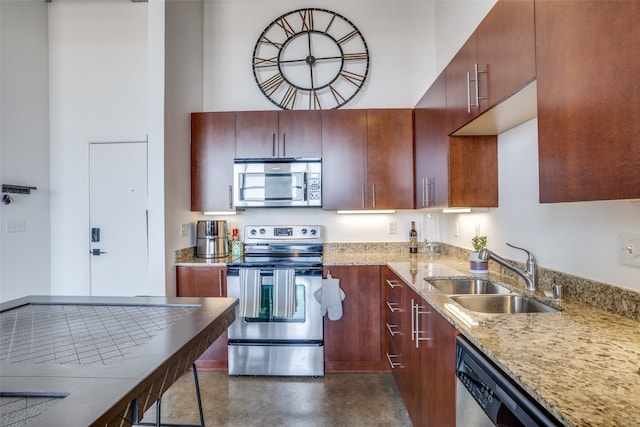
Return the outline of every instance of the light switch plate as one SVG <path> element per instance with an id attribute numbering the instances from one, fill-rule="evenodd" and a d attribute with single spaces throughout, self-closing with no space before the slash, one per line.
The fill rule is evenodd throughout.
<path id="1" fill-rule="evenodd" d="M 640 233 L 622 233 L 620 236 L 621 258 L 622 264 L 638 267 L 640 267 Z"/>
<path id="2" fill-rule="evenodd" d="M 24 219 L 14 219 L 12 220 L 7 220 L 6 223 L 6 232 L 8 233 L 25 232 L 25 228 L 26 228 Z"/>

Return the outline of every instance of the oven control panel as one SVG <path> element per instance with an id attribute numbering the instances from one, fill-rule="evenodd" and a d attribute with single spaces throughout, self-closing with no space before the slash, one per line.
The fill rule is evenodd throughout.
<path id="1" fill-rule="evenodd" d="M 301 240 L 316 243 L 322 243 L 322 226 L 318 225 L 297 225 L 293 226 L 271 225 L 253 225 L 251 226 L 245 226 L 245 243 L 268 241 L 282 241 Z"/>

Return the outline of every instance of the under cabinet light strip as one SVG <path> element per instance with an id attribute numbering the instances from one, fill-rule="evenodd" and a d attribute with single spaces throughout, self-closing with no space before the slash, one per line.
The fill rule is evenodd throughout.
<path id="1" fill-rule="evenodd" d="M 337 213 L 340 214 L 394 214 L 397 212 L 394 210 L 338 210 Z"/>

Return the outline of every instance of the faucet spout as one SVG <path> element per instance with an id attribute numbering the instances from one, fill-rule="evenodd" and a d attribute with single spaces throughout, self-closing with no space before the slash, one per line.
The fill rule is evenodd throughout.
<path id="1" fill-rule="evenodd" d="M 478 257 L 482 260 L 487 260 L 492 259 L 517 274 L 525 280 L 526 286 L 526 290 L 533 291 L 537 290 L 538 278 L 537 263 L 535 257 L 528 251 L 522 248 L 517 247 L 507 243 L 508 246 L 521 250 L 527 253 L 528 257 L 526 263 L 526 270 L 522 270 L 512 263 L 499 256 L 493 252 L 485 248 L 479 252 Z"/>

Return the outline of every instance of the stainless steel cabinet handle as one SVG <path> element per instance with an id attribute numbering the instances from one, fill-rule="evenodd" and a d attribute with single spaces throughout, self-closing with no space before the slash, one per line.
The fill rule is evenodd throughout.
<path id="1" fill-rule="evenodd" d="M 392 280 L 386 279 L 387 284 L 393 289 L 393 288 L 398 287 L 402 287 L 402 285 L 397 282 Z"/>
<path id="2" fill-rule="evenodd" d="M 218 272 L 219 280 L 219 296 L 221 297 L 225 295 L 223 295 L 222 282 L 222 270 L 221 268 Z"/>
<path id="3" fill-rule="evenodd" d="M 434 193 L 433 195 L 435 188 L 434 182 L 434 178 L 430 179 L 426 179 L 426 194 L 427 192 L 426 201 L 426 205 L 427 207 L 431 206 L 435 203 L 434 198 L 435 200 Z"/>
<path id="4" fill-rule="evenodd" d="M 391 335 L 391 336 L 395 336 L 396 334 L 400 334 L 400 331 L 394 331 L 393 328 L 397 328 L 399 327 L 398 325 L 386 323 L 386 326 L 389 331 Z"/>
<path id="5" fill-rule="evenodd" d="M 401 366 L 401 363 L 397 363 L 392 361 L 392 358 L 396 358 L 400 356 L 394 355 L 392 355 L 388 353 L 386 353 L 387 358 L 390 365 L 393 370 L 396 366 L 397 367 Z"/>
<path id="6" fill-rule="evenodd" d="M 275 140 L 276 134 L 274 133 L 272 133 L 272 157 L 276 157 L 276 138 Z"/>
<path id="7" fill-rule="evenodd" d="M 229 209 L 233 209 L 233 189 L 232 185 L 229 185 L 229 196 L 228 200 L 229 204 Z"/>
<path id="8" fill-rule="evenodd" d="M 422 207 L 426 207 L 426 178 L 422 178 Z"/>
<path id="9" fill-rule="evenodd" d="M 283 150 L 282 151 L 282 156 L 280 157 L 286 157 L 286 133 L 283 133 L 283 141 L 282 146 Z"/>
<path id="10" fill-rule="evenodd" d="M 422 341 L 430 341 L 432 338 L 424 337 L 420 337 L 420 334 L 423 334 L 425 332 L 420 330 L 419 319 L 421 314 L 431 314 L 431 311 L 420 311 L 423 307 L 416 303 L 414 306 L 412 299 L 412 319 L 415 315 L 415 331 L 412 331 L 412 339 L 415 332 L 415 344 L 416 348 L 419 348 L 419 343 Z"/>
<path id="11" fill-rule="evenodd" d="M 467 72 L 467 112 L 470 113 L 471 111 L 471 100 L 470 81 L 471 81 L 470 76 L 470 72 Z"/>
<path id="12" fill-rule="evenodd" d="M 399 307 L 399 303 L 392 302 L 386 301 L 386 305 L 387 305 L 391 312 L 400 312 L 403 310 Z"/>
<path id="13" fill-rule="evenodd" d="M 372 205 L 375 209 L 376 205 L 376 186 L 374 182 L 372 185 Z"/>
<path id="14" fill-rule="evenodd" d="M 416 314 L 415 307 L 413 298 L 412 300 L 411 298 L 411 340 L 414 341 L 418 341 L 413 337 L 417 337 L 416 324 L 416 318 L 415 320 Z M 417 342 L 416 345 L 417 347 Z"/>
<path id="15" fill-rule="evenodd" d="M 482 73 L 487 73 L 487 71 L 479 71 L 477 62 L 474 64 L 475 80 L 475 106 L 480 107 L 479 102 L 480 99 L 486 99 L 489 97 L 480 97 L 479 94 L 479 74 Z"/>
<path id="16" fill-rule="evenodd" d="M 362 184 L 362 189 L 361 193 L 362 197 L 362 208 L 365 208 L 365 190 L 366 192 L 365 188 L 366 184 Z"/>

